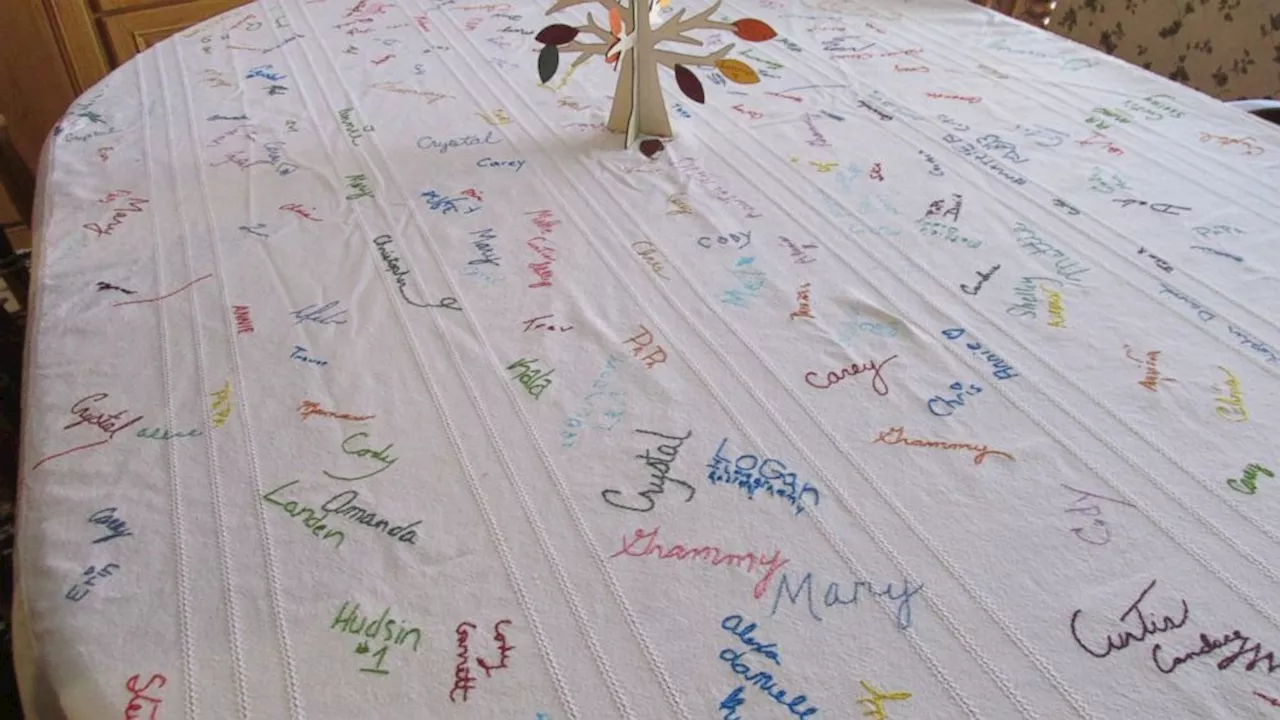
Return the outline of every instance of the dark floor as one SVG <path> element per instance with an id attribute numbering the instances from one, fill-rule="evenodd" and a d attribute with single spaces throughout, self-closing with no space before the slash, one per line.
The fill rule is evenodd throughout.
<path id="1" fill-rule="evenodd" d="M 13 532 L 14 510 L 11 497 L 0 497 L 0 602 L 2 606 L 0 610 L 0 718 L 21 720 L 22 716 L 12 664 L 10 623 L 9 618 L 13 585 Z M 8 493 L 0 492 L 0 496 Z"/>

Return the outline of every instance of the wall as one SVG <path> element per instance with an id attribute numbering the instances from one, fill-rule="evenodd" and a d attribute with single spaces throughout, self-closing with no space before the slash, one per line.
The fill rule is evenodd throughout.
<path id="1" fill-rule="evenodd" d="M 1280 4 L 1273 0 L 1059 0 L 1049 27 L 1054 32 L 1106 52 L 1224 100 L 1251 98 L 1280 98 Z"/>

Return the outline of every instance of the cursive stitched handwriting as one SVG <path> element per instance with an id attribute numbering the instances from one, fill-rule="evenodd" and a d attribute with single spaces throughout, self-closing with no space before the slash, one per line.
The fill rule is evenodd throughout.
<path id="1" fill-rule="evenodd" d="M 978 342 L 970 342 L 966 344 L 966 349 L 986 359 L 995 369 L 992 374 L 999 380 L 1009 379 L 1020 376 L 1005 360 L 991 351 L 983 348 L 982 344 Z M 954 340 L 965 334 L 965 330 L 961 328 L 949 328 L 942 331 L 943 336 L 950 340 Z"/>
<path id="2" fill-rule="evenodd" d="M 389 443 L 385 448 L 378 450 L 367 448 L 361 448 L 353 449 L 348 447 L 348 443 L 357 438 L 367 438 L 370 434 L 363 432 L 358 432 L 345 437 L 341 444 L 341 448 L 344 454 L 350 455 L 361 458 L 369 458 L 382 465 L 377 470 L 357 477 L 344 477 L 332 474 L 326 470 L 323 474 L 331 478 L 346 481 L 355 481 L 365 479 L 386 470 L 399 459 L 389 455 L 390 450 L 395 446 Z"/>
<path id="3" fill-rule="evenodd" d="M 540 316 L 524 321 L 524 328 L 523 332 L 528 332 L 531 330 L 542 330 L 546 332 L 556 332 L 554 331 L 565 332 L 575 328 L 571 325 L 562 325 L 558 326 L 540 321 L 553 318 L 554 314 Z"/>
<path id="4" fill-rule="evenodd" d="M 484 670 L 486 678 L 490 677 L 492 671 L 508 668 L 509 653 L 516 648 L 507 644 L 507 639 L 501 628 L 505 625 L 509 625 L 513 622 L 507 618 L 494 623 L 494 639 L 497 644 L 497 649 L 501 657 L 497 664 L 490 664 L 482 658 L 476 656 L 476 664 Z"/>
<path id="5" fill-rule="evenodd" d="M 1186 624 L 1189 616 L 1189 609 L 1185 599 L 1180 601 L 1182 606 L 1182 616 L 1180 620 L 1175 620 L 1166 614 L 1158 624 L 1154 616 L 1145 614 L 1140 606 L 1143 601 L 1155 586 L 1157 581 L 1153 579 L 1139 595 L 1136 600 L 1117 618 L 1122 623 L 1131 616 L 1138 627 L 1137 635 L 1128 627 L 1116 636 L 1106 634 L 1106 647 L 1101 650 L 1093 649 L 1081 639 L 1077 626 L 1084 610 L 1080 609 L 1075 610 L 1071 617 L 1070 626 L 1071 633 L 1078 646 L 1094 657 L 1099 659 L 1108 657 L 1113 651 L 1126 649 L 1132 642 L 1143 642 L 1150 636 L 1181 628 Z"/>
<path id="6" fill-rule="evenodd" d="M 326 510 L 323 515 L 317 515 L 316 510 L 302 505 L 296 500 L 281 501 L 274 499 L 275 494 L 299 482 L 294 481 L 271 490 L 263 496 L 265 502 L 280 507 L 293 518 L 297 519 L 305 512 L 308 516 L 301 520 L 302 524 L 311 531 L 312 535 L 324 541 L 334 537 L 336 541 L 334 548 L 338 550 L 345 539 L 345 535 L 342 531 L 335 529 L 329 529 L 322 521 L 328 518 L 329 514 Z M 328 529 L 323 536 L 319 533 Z"/>
<path id="7" fill-rule="evenodd" d="M 104 527 L 110 534 L 93 540 L 91 544 L 103 543 L 118 537 L 133 536 L 126 521 L 116 516 L 117 508 L 113 507 L 107 507 L 99 510 L 90 515 L 87 521 L 91 524 Z"/>
<path id="8" fill-rule="evenodd" d="M 988 455 L 994 455 L 1012 460 L 1016 459 L 1012 455 L 1001 451 L 989 449 L 987 445 L 980 445 L 943 441 L 918 440 L 905 437 L 903 426 L 894 426 L 880 433 L 873 443 L 884 443 L 888 445 L 903 444 L 916 447 L 926 447 L 950 450 L 969 450 L 975 452 L 974 465 L 981 465 Z"/>
<path id="9" fill-rule="evenodd" d="M 661 527 L 656 527 L 649 532 L 638 528 L 631 539 L 624 535 L 622 549 L 608 557 L 625 556 L 639 558 L 653 556 L 662 560 L 674 559 L 679 560 L 709 561 L 712 566 L 725 564 L 740 568 L 745 561 L 747 574 L 754 574 L 758 569 L 766 571 L 753 587 L 753 597 L 758 599 L 765 594 L 774 574 L 790 562 L 776 551 L 769 558 L 763 553 L 728 554 L 716 546 L 687 547 L 680 543 L 665 547 L 656 541 Z M 641 541 L 647 541 L 643 548 L 638 547 Z"/>
<path id="10" fill-rule="evenodd" d="M 417 147 L 424 150 L 437 149 L 439 153 L 444 154 L 453 149 L 468 146 L 487 144 L 498 144 L 503 141 L 500 136 L 496 137 L 494 131 L 487 131 L 483 138 L 475 135 L 469 135 L 441 140 L 426 136 L 418 139 Z"/>
<path id="11" fill-rule="evenodd" d="M 385 270 L 394 276 L 401 298 L 408 304 L 416 307 L 427 308 L 441 308 L 462 311 L 456 298 L 450 296 L 442 297 L 437 304 L 426 302 L 419 303 L 408 298 L 406 290 L 407 281 L 410 271 L 400 267 L 400 258 L 394 254 L 393 241 L 390 235 L 379 235 L 373 241 L 385 266 Z"/>
<path id="12" fill-rule="evenodd" d="M 333 496 L 320 507 L 326 514 L 335 512 L 338 516 L 349 518 L 360 524 L 380 531 L 402 543 L 416 544 L 417 533 L 413 528 L 421 524 L 421 520 L 406 524 L 394 525 L 386 518 L 381 518 L 373 511 L 354 504 L 360 497 L 357 490 L 347 490 Z M 341 498 L 341 503 L 329 507 Z"/>
<path id="13" fill-rule="evenodd" d="M 689 502 L 694 498 L 695 492 L 694 488 L 686 482 L 670 476 L 671 467 L 683 442 L 692 436 L 692 430 L 684 436 L 670 436 L 653 431 L 637 429 L 636 433 L 655 436 L 672 442 L 675 444 L 657 444 L 657 456 L 652 455 L 647 448 L 643 454 L 634 457 L 645 461 L 646 467 L 653 472 L 648 489 L 638 492 L 639 496 L 648 502 L 648 506 L 643 508 L 617 503 L 610 496 L 621 496 L 623 492 L 613 489 L 602 490 L 602 496 L 606 503 L 618 508 L 639 512 L 650 512 L 656 504 L 652 496 L 664 493 L 667 481 L 679 485 L 688 492 L 684 502 Z"/>
<path id="14" fill-rule="evenodd" d="M 869 709 L 863 713 L 863 717 L 870 717 L 874 720 L 887 720 L 887 715 L 884 706 L 885 701 L 903 701 L 911 698 L 911 693 L 903 691 L 895 692 L 882 692 L 866 681 L 860 679 L 860 683 L 868 697 L 858 699 L 856 703 L 868 705 Z"/>
<path id="15" fill-rule="evenodd" d="M 476 680 L 470 670 L 468 649 L 469 634 L 468 629 L 473 630 L 478 629 L 474 623 L 463 621 L 455 628 L 458 661 L 455 667 L 454 684 L 449 693 L 450 703 L 457 703 L 455 693 L 462 692 L 462 702 L 466 703 L 468 693 L 475 688 Z"/>
<path id="16" fill-rule="evenodd" d="M 1111 538 L 1109 524 L 1098 516 L 1102 514 L 1101 505 L 1095 502 L 1093 504 L 1069 508 L 1063 512 L 1072 513 L 1079 513 L 1093 517 L 1092 525 L 1094 530 L 1101 530 L 1101 535 L 1093 534 L 1086 536 L 1086 529 L 1082 527 L 1071 528 L 1072 533 L 1080 540 L 1089 544 L 1097 546 L 1108 544 Z M 1136 507 L 1128 502 L 1084 491 L 1062 484 L 1063 487 L 1080 495 L 1073 504 L 1078 506 L 1092 499 L 1104 500 L 1132 508 Z"/>
<path id="17" fill-rule="evenodd" d="M 113 233 L 132 213 L 141 213 L 144 209 L 141 205 L 150 202 L 144 198 L 134 197 L 125 199 L 126 206 L 115 208 L 105 228 L 98 223 L 88 223 L 81 226 L 94 233 L 96 238 Z"/>
<path id="18" fill-rule="evenodd" d="M 319 307 L 313 303 L 291 313 L 296 319 L 295 325 L 308 321 L 322 325 L 339 324 L 346 324 L 347 320 L 343 317 L 348 312 L 344 309 L 339 309 L 331 313 L 330 311 L 339 305 L 339 301 L 332 301 Z"/>
<path id="19" fill-rule="evenodd" d="M 125 712 L 125 720 L 139 720 L 145 707 L 151 708 L 147 720 L 154 720 L 162 702 L 161 699 L 146 694 L 154 683 L 158 680 L 157 690 L 165 686 L 167 679 L 164 675 L 156 673 L 152 675 L 142 687 L 138 688 L 139 674 L 131 675 L 126 684 L 126 689 L 131 693 Z M 150 704 L 144 706 L 143 701 Z"/>
<path id="20" fill-rule="evenodd" d="M 1256 493 L 1257 489 L 1257 476 L 1259 473 L 1268 477 L 1275 477 L 1274 473 L 1267 468 L 1255 463 L 1251 463 L 1242 471 L 1243 479 L 1231 478 L 1227 479 L 1227 485 L 1232 489 L 1243 494 L 1252 495 Z"/>
<path id="21" fill-rule="evenodd" d="M 471 241 L 471 245 L 480 253 L 481 257 L 469 261 L 468 265 L 480 265 L 485 264 L 500 267 L 500 257 L 493 246 L 498 237 L 491 227 L 482 230 L 472 231 L 469 235 L 478 236 L 478 239 Z"/>
<path id="22" fill-rule="evenodd" d="M 956 381 L 949 386 L 950 390 L 954 392 L 954 400 L 937 394 L 927 402 L 927 408 L 934 416 L 947 417 L 953 415 L 956 408 L 965 407 L 965 395 L 973 396 L 982 392 L 982 387 L 972 384 L 966 390 L 962 382 Z M 947 412 L 940 412 L 943 408 Z M 939 404 L 935 408 L 935 403 Z"/>
<path id="23" fill-rule="evenodd" d="M 886 396 L 889 392 L 889 388 L 882 374 L 883 367 L 899 356 L 895 354 L 877 363 L 873 361 L 861 365 L 853 363 L 837 372 L 833 371 L 827 372 L 825 385 L 817 384 L 811 377 L 817 377 L 818 373 L 814 371 L 805 372 L 804 379 L 807 384 L 818 389 L 827 389 L 837 384 L 847 377 L 852 377 L 865 372 L 872 372 L 871 388 L 880 396 Z"/>
<path id="24" fill-rule="evenodd" d="M 1001 265 L 997 264 L 986 272 L 976 271 L 975 273 L 979 278 L 979 282 L 972 288 L 965 284 L 960 285 L 961 292 L 971 295 L 976 295 L 980 290 L 983 285 L 988 280 L 1000 269 Z"/>
<path id="25" fill-rule="evenodd" d="M 647 240 L 633 242 L 630 247 L 640 256 L 657 276 L 665 280 L 670 280 L 667 276 L 663 274 L 665 257 L 655 244 Z"/>
<path id="26" fill-rule="evenodd" d="M 298 409 L 302 419 L 304 421 L 313 415 L 353 421 L 362 421 L 374 419 L 377 415 L 365 415 L 361 416 L 344 413 L 325 410 L 316 402 L 304 399 Z"/>
<path id="27" fill-rule="evenodd" d="M 1138 384 L 1155 393 L 1159 382 L 1177 382 L 1175 378 L 1161 376 L 1156 364 L 1161 351 L 1149 351 L 1145 360 L 1134 357 L 1131 353 L 1132 348 L 1125 344 L 1126 356 L 1131 360 L 1145 368 L 1144 380 L 1138 382 Z"/>
<path id="28" fill-rule="evenodd" d="M 65 431 L 85 424 L 92 425 L 107 434 L 106 438 L 98 441 L 78 446 L 44 457 L 32 466 L 33 471 L 49 460 L 88 448 L 101 445 L 113 439 L 115 434 L 142 420 L 144 416 L 140 415 L 118 426 L 116 424 L 128 411 L 127 409 L 108 415 L 105 410 L 95 411 L 94 404 L 109 397 L 109 393 L 96 393 L 76 401 L 71 408 L 70 413 L 81 418 L 61 428 Z"/>
<path id="29" fill-rule="evenodd" d="M 311 364 L 321 367 L 327 366 L 328 361 L 307 356 L 307 348 L 300 346 L 294 345 L 289 359 L 297 360 L 300 362 Z"/>
<path id="30" fill-rule="evenodd" d="M 912 612 L 910 603 L 913 596 L 921 591 L 924 586 L 921 582 L 914 589 L 906 579 L 895 595 L 893 583 L 886 583 L 882 592 L 878 591 L 870 581 L 854 581 L 853 586 L 852 597 L 844 598 L 840 595 L 841 589 L 839 583 L 833 581 L 828 584 L 822 599 L 823 605 L 828 608 L 847 605 L 856 605 L 859 598 L 859 589 L 865 589 L 876 597 L 886 597 L 892 601 L 898 601 L 895 613 L 896 622 L 899 629 L 904 630 L 912 626 Z M 813 577 L 811 572 L 805 574 L 792 591 L 792 581 L 788 573 L 783 571 L 769 616 L 774 617 L 784 594 L 793 607 L 800 600 L 801 594 L 805 595 L 807 612 L 816 621 L 821 622 L 822 618 L 817 614 L 813 596 Z"/>
<path id="31" fill-rule="evenodd" d="M 1229 390 L 1229 397 L 1216 397 L 1217 404 L 1216 413 L 1219 417 L 1232 422 L 1242 422 L 1248 420 L 1248 413 L 1244 405 L 1244 397 L 1239 385 L 1238 379 L 1228 370 L 1221 366 L 1217 366 L 1227 375 L 1226 384 Z M 1217 392 L 1217 386 L 1213 387 Z"/>

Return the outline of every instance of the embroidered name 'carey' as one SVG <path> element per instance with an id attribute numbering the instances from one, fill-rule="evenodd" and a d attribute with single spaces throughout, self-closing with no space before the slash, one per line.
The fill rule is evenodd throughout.
<path id="1" fill-rule="evenodd" d="M 804 379 L 807 384 L 818 389 L 827 389 L 837 384 L 847 377 L 852 377 L 865 372 L 872 372 L 871 388 L 880 396 L 886 396 L 890 391 L 882 372 L 884 366 L 899 356 L 895 354 L 877 363 L 873 361 L 861 365 L 854 363 L 845 368 L 841 368 L 839 372 L 831 371 L 827 373 L 825 385 L 819 384 L 814 380 L 819 374 L 815 371 L 810 371 L 804 374 Z"/>

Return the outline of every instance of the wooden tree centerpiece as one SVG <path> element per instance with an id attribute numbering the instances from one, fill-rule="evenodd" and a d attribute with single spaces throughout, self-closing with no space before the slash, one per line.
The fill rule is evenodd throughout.
<path id="1" fill-rule="evenodd" d="M 573 6 L 592 3 L 602 6 L 609 12 L 610 28 L 604 28 L 588 13 L 585 25 L 552 24 L 542 29 L 535 38 L 544 45 L 539 57 L 539 75 L 544 84 L 557 73 L 560 53 L 580 53 L 570 68 L 579 66 L 593 56 L 600 56 L 620 70 L 608 123 L 610 131 L 627 133 L 629 142 L 637 134 L 671 137 L 671 128 L 658 77 L 658 66 L 672 70 L 681 91 L 693 101 L 702 103 L 706 100 L 702 84 L 689 66 L 714 66 L 729 80 L 743 85 L 759 82 L 759 75 L 748 64 L 726 57 L 736 44 L 730 43 L 707 56 L 696 56 L 657 48 L 661 42 L 701 46 L 703 42 L 687 35 L 690 31 L 707 29 L 731 32 L 743 40 L 756 42 L 772 39 L 777 33 L 765 22 L 749 18 L 726 23 L 710 19 L 722 3 L 718 0 L 701 12 L 686 18 L 684 8 L 656 27 L 652 24 L 661 18 L 655 4 L 667 5 L 665 0 L 611 0 L 557 0 L 547 13 L 552 14 Z M 582 42 L 583 35 L 594 37 L 598 42 Z"/>

